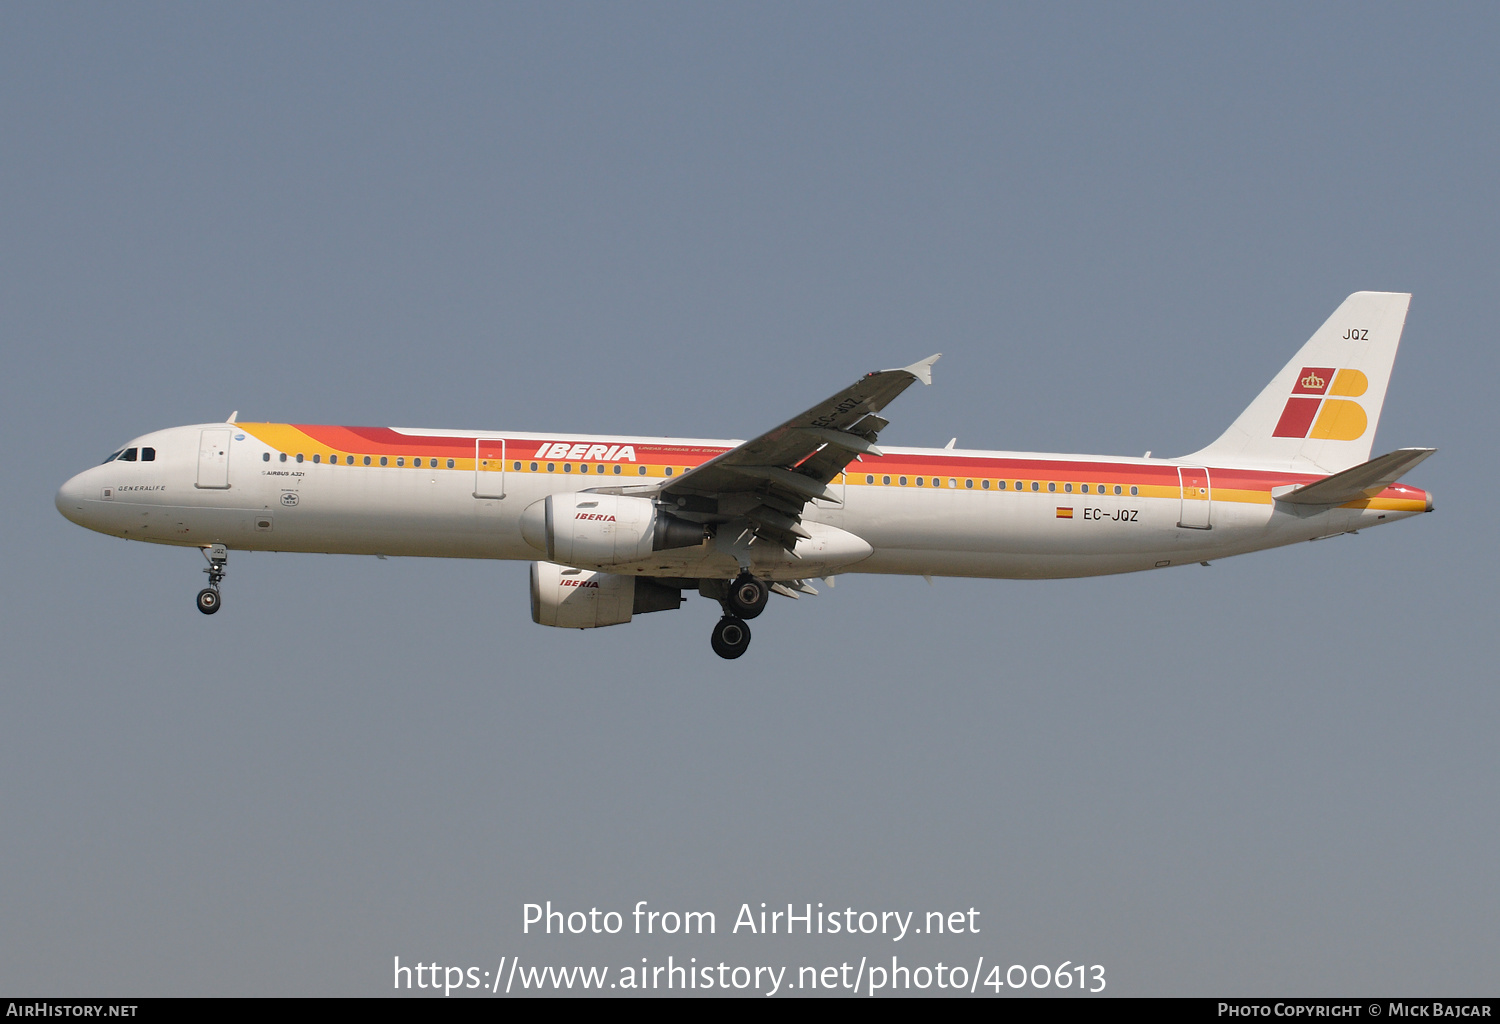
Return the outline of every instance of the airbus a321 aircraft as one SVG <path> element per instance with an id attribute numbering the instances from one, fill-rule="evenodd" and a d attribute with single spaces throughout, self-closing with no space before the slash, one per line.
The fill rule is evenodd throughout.
<path id="1" fill-rule="evenodd" d="M 1216 442 L 1187 456 L 1164 459 L 879 446 L 886 406 L 916 380 L 929 385 L 936 355 L 905 368 L 873 373 L 750 441 L 327 426 L 228 422 L 175 427 L 140 436 L 62 486 L 55 503 L 66 518 L 103 534 L 203 550 L 209 585 L 196 596 L 200 612 L 216 614 L 230 549 L 530 560 L 532 619 L 546 626 L 589 628 L 629 622 L 634 614 L 678 608 L 689 589 L 721 604 L 724 614 L 712 631 L 711 646 L 724 659 L 742 656 L 771 591 L 789 597 L 816 592 L 807 581 L 847 573 L 887 573 L 1027 579 L 1080 577 L 1176 566 L 1345 533 L 1433 510 L 1429 493 L 1395 481 L 1436 449 L 1406 448 L 1370 459 L 1371 445 L 1411 296 L 1401 293 L 1359 292 L 1349 297 Z"/>

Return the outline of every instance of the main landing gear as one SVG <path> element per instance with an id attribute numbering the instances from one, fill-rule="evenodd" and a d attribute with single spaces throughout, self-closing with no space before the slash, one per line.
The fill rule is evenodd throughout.
<path id="1" fill-rule="evenodd" d="M 735 659 L 743 655 L 748 648 L 751 636 L 747 623 L 737 616 L 726 614 L 715 626 L 711 635 L 711 645 L 715 653 L 725 659 Z"/>
<path id="2" fill-rule="evenodd" d="M 769 585 L 748 573 L 743 573 L 731 585 L 725 602 L 726 612 L 744 619 L 751 619 L 759 616 L 766 606 L 770 595 Z"/>
<path id="3" fill-rule="evenodd" d="M 209 577 L 209 586 L 198 593 L 196 603 L 198 610 L 206 615 L 214 614 L 219 610 L 221 603 L 219 586 L 226 573 L 228 551 L 224 544 L 215 544 L 201 549 L 205 557 L 209 562 L 209 566 L 203 570 Z"/>
<path id="4" fill-rule="evenodd" d="M 715 626 L 711 635 L 711 645 L 715 653 L 726 659 L 736 659 L 743 655 L 748 648 L 752 636 L 745 620 L 758 616 L 765 609 L 770 593 L 769 585 L 747 572 L 740 575 L 729 587 L 721 602 L 725 614 Z"/>

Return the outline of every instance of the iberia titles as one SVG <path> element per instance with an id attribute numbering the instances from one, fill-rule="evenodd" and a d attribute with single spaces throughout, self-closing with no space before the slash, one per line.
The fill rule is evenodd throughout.
<path id="1" fill-rule="evenodd" d="M 550 459 L 569 461 L 610 462 L 636 462 L 636 453 L 633 445 L 614 445 L 562 442 L 544 442 L 532 457 L 537 460 Z"/>

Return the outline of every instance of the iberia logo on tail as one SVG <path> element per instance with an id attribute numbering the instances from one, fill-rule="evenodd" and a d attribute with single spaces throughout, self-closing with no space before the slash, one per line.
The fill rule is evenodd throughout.
<path id="1" fill-rule="evenodd" d="M 1273 432 L 1273 436 L 1347 441 L 1360 438 L 1368 427 L 1368 418 L 1360 403 L 1349 400 L 1364 395 L 1369 385 L 1365 373 L 1353 368 L 1303 367 L 1299 374 L 1296 383 Z"/>

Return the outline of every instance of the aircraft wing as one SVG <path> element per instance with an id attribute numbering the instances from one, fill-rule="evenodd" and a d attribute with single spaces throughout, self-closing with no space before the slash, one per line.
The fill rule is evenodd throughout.
<path id="1" fill-rule="evenodd" d="M 875 443 L 879 431 L 889 424 L 877 414 L 916 380 L 930 385 L 932 364 L 941 356 L 937 353 L 908 367 L 870 373 L 853 384 L 788 421 L 664 484 L 658 493 L 670 503 L 676 499 L 680 514 L 703 520 L 724 522 L 743 515 L 759 535 L 789 549 L 809 534 L 799 525 L 801 512 L 809 499 L 840 501 L 828 484 L 861 454 L 881 455 Z"/>

